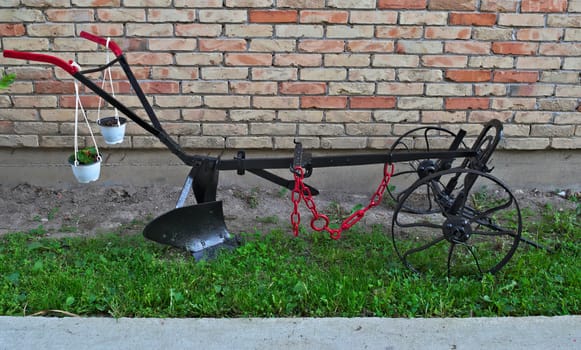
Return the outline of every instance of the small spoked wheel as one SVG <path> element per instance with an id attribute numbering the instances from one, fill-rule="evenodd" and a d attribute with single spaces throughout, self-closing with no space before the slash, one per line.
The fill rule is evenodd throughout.
<path id="1" fill-rule="evenodd" d="M 432 126 L 427 127 L 421 127 L 408 131 L 396 140 L 390 149 L 390 153 L 402 151 L 419 150 L 432 151 L 449 149 L 457 134 L 441 127 Z M 452 164 L 443 164 L 439 159 L 424 159 L 398 163 L 397 167 L 397 171 L 392 178 L 392 186 L 388 187 L 387 192 L 394 202 L 399 202 L 404 192 L 419 179 L 441 170 L 446 167 L 450 168 Z M 415 202 L 409 202 L 401 209 L 413 213 L 433 213 L 439 211 L 438 206 L 434 203 L 431 189 L 426 183 L 421 190 L 425 192 L 426 196 L 416 198 Z M 462 142 L 458 148 L 467 150 L 467 146 Z"/>
<path id="2" fill-rule="evenodd" d="M 519 243 L 522 230 L 522 219 L 517 201 L 506 185 L 496 178 L 486 173 L 471 169 L 454 168 L 432 174 L 418 180 L 399 196 L 392 222 L 392 240 L 398 256 L 407 267 L 416 272 L 423 273 L 430 271 L 436 274 L 459 275 L 493 273 L 499 271 L 512 257 Z M 421 212 L 406 210 L 415 207 L 416 202 L 433 201 L 439 210 Z"/>

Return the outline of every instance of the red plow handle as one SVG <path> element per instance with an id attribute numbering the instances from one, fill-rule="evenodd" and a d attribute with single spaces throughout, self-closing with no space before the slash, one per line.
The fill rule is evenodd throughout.
<path id="1" fill-rule="evenodd" d="M 101 45 L 105 46 L 113 52 L 117 57 L 122 55 L 123 53 L 121 49 L 114 41 L 110 40 L 109 41 L 105 38 L 96 35 L 83 31 L 80 33 L 80 37 L 81 37 L 94 42 Z"/>
<path id="2" fill-rule="evenodd" d="M 3 50 L 3 57 L 26 60 L 48 63 L 52 64 L 61 68 L 72 75 L 76 74 L 79 70 L 77 66 L 73 65 L 72 61 L 67 62 L 59 57 L 43 54 L 20 51 L 8 50 Z M 118 57 L 122 55 L 122 51 L 118 45 L 114 42 L 105 38 L 100 37 L 84 31 L 80 32 L 81 37 L 107 47 Z"/>
<path id="3" fill-rule="evenodd" d="M 78 72 L 78 68 L 72 64 L 72 61 L 67 62 L 62 59 L 55 56 L 48 55 L 35 53 L 18 51 L 10 50 L 3 50 L 3 57 L 10 58 L 26 60 L 48 63 L 58 66 L 69 73 L 69 74 L 73 75 Z"/>

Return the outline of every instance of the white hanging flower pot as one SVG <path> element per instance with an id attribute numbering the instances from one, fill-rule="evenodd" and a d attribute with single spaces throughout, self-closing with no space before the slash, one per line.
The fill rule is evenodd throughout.
<path id="1" fill-rule="evenodd" d="M 107 117 L 97 120 L 97 124 L 100 126 L 101 134 L 103 135 L 104 139 L 107 144 L 117 144 L 123 142 L 127 121 L 127 119 L 122 117 L 117 117 Z"/>
<path id="2" fill-rule="evenodd" d="M 73 174 L 79 183 L 87 183 L 98 180 L 100 175 L 101 161 L 101 157 L 98 153 L 95 147 L 88 147 L 79 150 L 76 154 L 72 154 L 69 158 L 68 161 L 72 168 Z"/>
<path id="3" fill-rule="evenodd" d="M 74 81 L 75 93 L 75 117 L 74 140 L 74 150 L 73 154 L 69 156 L 68 161 L 71 166 L 74 175 L 80 183 L 87 183 L 98 180 L 100 173 L 101 162 L 102 158 L 97 146 L 97 144 L 89 122 L 81 102 L 79 92 L 79 87 L 77 81 Z M 79 110 L 83 117 L 94 145 L 93 147 L 78 148 L 78 132 Z"/>

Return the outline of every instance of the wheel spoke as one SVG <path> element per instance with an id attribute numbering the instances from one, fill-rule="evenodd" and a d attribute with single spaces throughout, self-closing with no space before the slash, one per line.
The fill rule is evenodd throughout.
<path id="1" fill-rule="evenodd" d="M 403 175 L 410 174 L 415 174 L 418 172 L 415 170 L 404 170 L 406 171 L 401 171 L 394 174 L 392 177 L 393 178 Z"/>
<path id="2" fill-rule="evenodd" d="M 473 231 L 472 234 L 475 235 L 487 236 L 494 237 L 502 236 L 507 235 L 511 236 L 512 232 L 511 230 L 506 230 L 504 231 L 500 230 L 495 232 L 477 231 Z"/>
<path id="3" fill-rule="evenodd" d="M 428 204 L 428 212 L 431 212 L 432 210 L 432 196 L 430 194 L 431 188 L 427 183 L 426 185 L 427 200 Z"/>
<path id="4" fill-rule="evenodd" d="M 473 247 L 472 247 L 468 245 L 463 245 L 470 253 L 474 259 L 475 262 L 477 267 L 480 274 L 483 274 L 483 272 L 481 268 L 480 264 L 476 255 L 474 251 L 473 252 Z"/>
<path id="5" fill-rule="evenodd" d="M 511 206 L 513 201 L 511 197 L 506 203 L 493 207 L 482 212 L 472 218 L 472 221 L 476 221 L 482 219 L 482 218 L 491 216 L 492 214 L 496 212 L 507 208 Z"/>
<path id="6" fill-rule="evenodd" d="M 450 278 L 451 274 L 451 263 L 454 249 L 456 244 L 454 243 L 452 243 L 449 248 L 447 260 L 447 274 Z"/>
<path id="7" fill-rule="evenodd" d="M 429 152 L 430 150 L 430 145 L 429 140 L 428 133 L 430 130 L 431 129 L 426 129 L 424 133 L 424 138 L 426 145 L 426 151 Z"/>
<path id="8" fill-rule="evenodd" d="M 396 222 L 396 224 L 400 227 L 412 228 L 416 227 L 425 228 L 442 229 L 442 225 L 440 224 L 435 224 L 427 222 L 409 223 L 404 223 Z"/>
<path id="9" fill-rule="evenodd" d="M 402 257 L 405 260 L 407 260 L 407 257 L 413 254 L 426 250 L 444 240 L 446 238 L 443 236 L 441 236 L 437 238 L 428 243 L 416 248 L 410 249 L 405 252 Z"/>

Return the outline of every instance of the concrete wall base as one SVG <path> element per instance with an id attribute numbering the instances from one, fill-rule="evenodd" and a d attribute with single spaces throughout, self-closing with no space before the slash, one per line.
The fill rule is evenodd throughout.
<path id="1" fill-rule="evenodd" d="M 537 189 L 545 191 L 553 191 L 559 189 L 581 190 L 581 150 L 561 151 L 497 151 L 492 162 L 495 170 L 491 173 L 514 189 Z M 166 150 L 134 150 L 113 149 L 104 151 L 104 160 L 100 182 L 104 185 L 130 185 L 147 186 L 160 184 L 181 186 L 189 170 L 180 160 Z M 13 185 L 24 183 L 42 186 L 67 187 L 76 183 L 66 159 L 71 150 L 0 149 L 0 172 L 3 185 Z M 366 193 L 375 189 L 381 178 L 382 166 L 378 165 L 315 169 L 309 183 L 326 190 L 341 191 L 352 193 Z M 269 182 L 248 173 L 241 177 L 233 171 L 222 171 L 220 175 L 220 186 L 227 186 L 235 184 L 252 187 L 275 186 Z M 247 158 L 271 156 L 276 157 L 292 157 L 292 150 L 283 152 L 248 152 Z M 274 171 L 286 178 L 291 178 L 290 173 L 286 170 Z M 233 154 L 226 153 L 222 157 L 226 159 L 232 158 Z M 218 155 L 215 151 L 211 153 L 198 152 L 198 154 Z"/>

